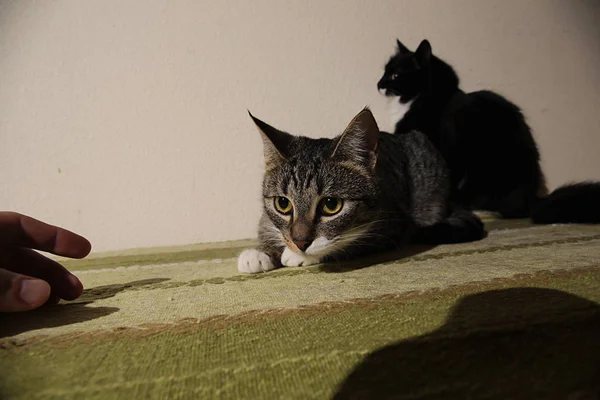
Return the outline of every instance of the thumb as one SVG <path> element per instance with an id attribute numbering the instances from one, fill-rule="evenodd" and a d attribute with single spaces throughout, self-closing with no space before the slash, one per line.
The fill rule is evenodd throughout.
<path id="1" fill-rule="evenodd" d="M 17 274 L 7 270 L 0 269 L 0 312 L 4 312 L 27 311 L 38 307 L 42 305 L 48 300 L 51 290 L 49 284 L 42 280 L 23 275 Z"/>

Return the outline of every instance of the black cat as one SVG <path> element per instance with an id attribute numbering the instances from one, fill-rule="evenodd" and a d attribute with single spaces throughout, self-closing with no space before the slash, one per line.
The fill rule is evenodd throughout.
<path id="1" fill-rule="evenodd" d="M 383 77 L 378 81 L 378 89 L 389 98 L 396 111 L 391 113 L 396 119 L 395 134 L 402 134 L 417 130 L 425 133 L 445 158 L 451 172 L 451 181 L 454 201 L 464 207 L 499 212 L 504 218 L 520 218 L 529 216 L 537 223 L 556 223 L 565 222 L 600 223 L 600 183 L 590 182 L 566 185 L 548 195 L 543 174 L 539 161 L 539 153 L 530 129 L 518 107 L 503 97 L 491 91 L 463 92 L 459 87 L 459 79 L 451 66 L 432 54 L 430 43 L 424 39 L 414 53 L 397 40 L 397 51 L 387 63 Z"/>

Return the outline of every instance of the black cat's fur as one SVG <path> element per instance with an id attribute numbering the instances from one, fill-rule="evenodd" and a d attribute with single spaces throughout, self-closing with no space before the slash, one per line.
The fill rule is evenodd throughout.
<path id="1" fill-rule="evenodd" d="M 384 74 L 378 83 L 378 89 L 388 96 L 398 96 L 398 101 L 410 107 L 395 126 L 395 134 L 404 134 L 416 130 L 424 132 L 444 157 L 450 170 L 454 201 L 464 207 L 497 212 L 506 218 L 519 218 L 531 216 L 535 223 L 581 222 L 600 223 L 600 183 L 589 183 L 567 185 L 548 195 L 539 161 L 539 152 L 531 131 L 520 109 L 502 96 L 488 90 L 466 93 L 459 88 L 459 79 L 451 66 L 432 54 L 431 45 L 424 39 L 414 53 L 397 40 L 397 52 L 387 63 Z"/>

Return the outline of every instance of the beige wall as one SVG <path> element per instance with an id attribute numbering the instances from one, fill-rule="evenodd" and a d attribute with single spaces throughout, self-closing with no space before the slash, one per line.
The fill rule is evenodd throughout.
<path id="1" fill-rule="evenodd" d="M 376 83 L 398 37 L 413 47 L 425 36 L 431 40 L 434 51 L 455 65 L 467 90 L 494 88 L 523 107 L 540 145 L 545 169 L 551 188 L 566 181 L 600 177 L 600 50 L 600 9 L 597 1 L 492 0 L 270 1 L 139 1 L 0 1 L 0 209 L 13 209 L 81 232 L 93 240 L 95 251 L 254 237 L 260 209 L 261 142 L 246 114 L 247 107 L 262 119 L 287 130 L 312 136 L 334 136 L 362 106 L 370 103 L 382 128 L 388 129 L 385 101 L 376 91 Z"/>

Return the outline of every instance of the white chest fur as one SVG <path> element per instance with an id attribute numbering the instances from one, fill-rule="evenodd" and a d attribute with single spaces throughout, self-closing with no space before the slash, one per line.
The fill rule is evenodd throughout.
<path id="1" fill-rule="evenodd" d="M 388 106 L 389 120 L 391 127 L 392 132 L 396 125 L 404 116 L 410 109 L 411 106 L 414 101 L 414 99 L 406 103 L 400 103 L 400 96 L 392 96 L 388 98 Z"/>

